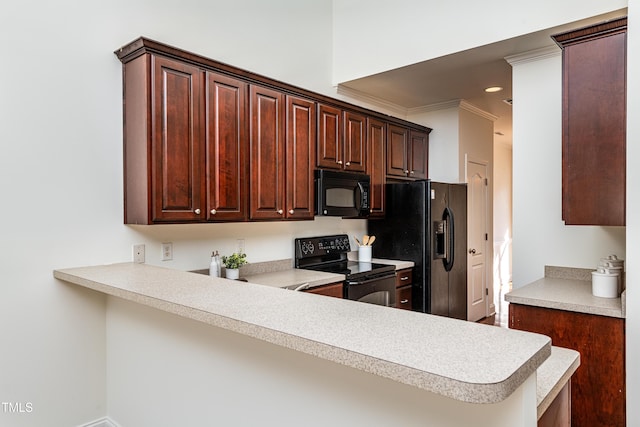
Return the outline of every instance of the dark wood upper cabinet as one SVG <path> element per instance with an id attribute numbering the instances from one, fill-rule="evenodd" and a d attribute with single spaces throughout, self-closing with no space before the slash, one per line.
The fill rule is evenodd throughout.
<path id="1" fill-rule="evenodd" d="M 153 101 L 152 162 L 153 221 L 193 220 L 204 218 L 204 189 L 202 129 L 202 88 L 203 72 L 198 68 L 168 59 L 153 57 L 153 82 L 152 97 Z"/>
<path id="2" fill-rule="evenodd" d="M 379 217 L 384 216 L 386 172 L 386 150 L 387 124 L 383 121 L 368 117 L 367 122 L 368 150 L 368 163 L 367 170 L 370 176 L 370 217 Z"/>
<path id="3" fill-rule="evenodd" d="M 203 104 L 203 73 L 199 68 L 166 58 L 144 55 L 130 62 L 123 68 L 124 88 L 124 124 L 125 223 L 138 224 L 197 221 L 204 218 L 205 198 L 204 146 L 202 142 Z"/>
<path id="4" fill-rule="evenodd" d="M 364 115 L 349 111 L 344 111 L 344 131 L 345 135 L 344 142 L 344 169 L 353 172 L 366 172 L 367 142 L 366 116 Z"/>
<path id="5" fill-rule="evenodd" d="M 412 129 L 396 125 L 389 125 L 388 129 L 387 150 L 387 175 L 394 177 L 416 179 L 428 179 L 428 136 L 430 130 L 422 131 Z"/>
<path id="6" fill-rule="evenodd" d="M 342 170 L 365 173 L 366 171 L 366 116 L 361 114 L 324 104 L 320 104 L 318 108 L 318 125 L 317 164 L 319 168 Z"/>
<path id="7" fill-rule="evenodd" d="M 626 193 L 626 17 L 596 25 L 552 36 L 562 49 L 563 75 L 562 196 L 562 215 L 566 225 L 601 225 L 618 226 L 625 225 Z"/>
<path id="8" fill-rule="evenodd" d="M 284 96 L 281 92 L 251 84 L 250 89 L 250 152 L 251 176 L 250 219 L 279 219 L 284 218 L 285 189 L 285 137 L 284 131 L 285 117 L 285 109 Z"/>
<path id="9" fill-rule="evenodd" d="M 247 84 L 240 80 L 207 71 L 206 123 L 207 183 L 208 206 L 206 215 L 209 221 L 241 221 L 247 218 L 248 182 L 248 143 L 246 121 Z"/>
<path id="10" fill-rule="evenodd" d="M 401 127 L 396 125 L 389 125 L 388 129 L 387 150 L 387 175 L 402 177 L 407 177 L 409 173 L 408 154 L 409 156 L 409 129 L 405 127 Z"/>
<path id="11" fill-rule="evenodd" d="M 409 177 L 416 179 L 428 179 L 428 133 L 412 130 L 410 130 L 410 151 L 409 162 L 410 168 Z"/>
<path id="12" fill-rule="evenodd" d="M 314 179 L 313 172 L 315 167 L 316 157 L 315 145 L 316 139 L 316 103 L 310 100 L 293 96 L 286 96 L 286 119 L 286 198 L 285 217 L 291 219 L 314 219 Z"/>
<path id="13" fill-rule="evenodd" d="M 313 173 L 315 162 L 316 112 L 315 102 L 300 97 L 286 96 L 278 91 L 254 85 L 250 86 L 250 102 L 251 132 L 250 143 L 251 175 L 250 219 L 267 220 L 294 219 L 313 219 L 314 209 Z"/>
<path id="14" fill-rule="evenodd" d="M 372 215 L 383 215 L 385 175 L 391 175 L 397 161 L 401 163 L 399 169 L 416 178 L 426 176 L 429 128 L 350 104 L 145 38 L 139 38 L 114 52 L 123 64 L 125 224 L 142 224 L 293 219 L 314 219 L 314 169 L 318 167 L 372 174 Z M 392 129 L 402 129 L 401 145 Z M 402 154 L 395 156 L 398 145 Z"/>

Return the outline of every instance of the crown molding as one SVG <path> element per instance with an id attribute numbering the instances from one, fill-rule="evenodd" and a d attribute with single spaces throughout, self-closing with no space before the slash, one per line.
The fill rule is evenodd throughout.
<path id="1" fill-rule="evenodd" d="M 339 83 L 335 90 L 338 94 L 346 96 L 350 98 L 362 101 L 367 103 L 393 112 L 403 117 L 407 116 L 409 110 L 402 106 L 374 96 L 352 88 L 347 87 Z"/>
<path id="2" fill-rule="evenodd" d="M 504 58 L 511 66 L 518 65 L 529 62 L 533 62 L 548 58 L 557 57 L 561 55 L 561 50 L 558 46 L 554 45 L 525 52 L 518 54 L 505 57 Z"/>

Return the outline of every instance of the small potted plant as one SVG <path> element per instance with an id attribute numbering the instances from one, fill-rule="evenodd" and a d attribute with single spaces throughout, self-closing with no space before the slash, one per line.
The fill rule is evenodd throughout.
<path id="1" fill-rule="evenodd" d="M 226 278 L 235 280 L 239 278 L 239 268 L 247 263 L 246 254 L 242 253 L 234 253 L 230 255 L 222 257 L 222 262 L 225 267 L 225 274 Z"/>

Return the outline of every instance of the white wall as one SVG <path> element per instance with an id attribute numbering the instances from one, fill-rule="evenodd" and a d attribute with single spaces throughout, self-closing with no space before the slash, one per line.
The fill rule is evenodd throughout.
<path id="1" fill-rule="evenodd" d="M 494 215 L 493 219 L 494 235 L 494 263 L 493 274 L 494 286 L 499 285 L 506 285 L 511 281 L 512 269 L 512 256 L 511 249 L 512 227 L 512 145 L 497 143 L 494 146 L 494 179 L 493 184 L 494 198 L 493 203 Z M 496 288 L 496 296 L 498 291 Z"/>
<path id="2" fill-rule="evenodd" d="M 585 268 L 596 268 L 601 257 L 616 253 L 621 259 L 625 257 L 625 227 L 565 226 L 561 218 L 561 137 L 561 50 L 555 48 L 542 53 L 538 52 L 511 59 L 513 70 L 513 97 L 514 101 L 513 120 L 513 287 L 517 288 L 544 276 L 544 265 L 552 265 Z"/>
<path id="3" fill-rule="evenodd" d="M 455 107 L 446 108 L 438 110 L 415 113 L 409 115 L 407 119 L 413 122 L 422 124 L 433 129 L 429 136 L 429 177 L 435 181 L 446 182 L 460 182 L 459 159 L 459 109 L 456 103 Z"/>
<path id="4" fill-rule="evenodd" d="M 0 39 L 5 60 L 0 70 L 0 181 L 3 204 L 0 258 L 2 281 L 0 288 L 0 402 L 30 404 L 29 413 L 7 413 L 0 404 L 0 426 L 75 426 L 103 416 L 107 413 L 105 298 L 54 280 L 51 271 L 56 268 L 129 261 L 133 242 L 147 244 L 147 262 L 187 269 L 207 267 L 210 250 L 232 251 L 237 237 L 245 238 L 250 261 L 292 257 L 292 236 L 339 231 L 362 234 L 366 228 L 364 220 L 346 221 L 332 218 L 309 222 L 267 224 L 134 227 L 123 225 L 122 176 L 122 101 L 121 64 L 112 51 L 142 35 L 322 93 L 331 94 L 331 1 L 245 0 L 236 2 L 187 0 L 179 3 L 162 0 L 116 0 L 105 3 L 65 0 L 54 2 L 5 2 L 0 15 Z M 174 241 L 174 262 L 159 262 L 161 241 Z"/>
<path id="5" fill-rule="evenodd" d="M 565 0 L 561 2 L 550 0 L 542 0 L 534 2 L 514 2 L 510 0 L 492 0 L 481 2 L 437 2 L 406 0 L 334 0 L 334 67 L 333 80 L 339 83 L 480 46 L 553 27 L 626 7 L 627 0 Z M 361 41 L 354 50 L 353 37 Z"/>
<path id="6" fill-rule="evenodd" d="M 631 95 L 640 93 L 640 11 L 640 0 L 629 0 L 628 21 L 629 27 L 627 43 L 627 59 L 628 63 L 627 74 L 627 192 L 626 236 L 627 242 L 626 248 L 627 308 L 626 328 L 627 412 L 627 426 L 633 426 L 640 425 L 640 409 L 636 403 L 640 401 L 640 366 L 635 361 L 640 360 L 640 306 L 640 288 L 636 289 L 640 283 L 640 206 L 640 192 L 637 187 L 640 180 L 640 121 L 633 119 L 640 116 L 640 101 L 637 96 Z"/>

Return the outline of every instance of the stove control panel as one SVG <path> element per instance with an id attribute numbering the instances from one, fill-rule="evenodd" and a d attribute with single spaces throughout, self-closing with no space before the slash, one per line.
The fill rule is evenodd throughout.
<path id="1" fill-rule="evenodd" d="M 351 248 L 349 238 L 345 233 L 340 235 L 324 236 L 319 237 L 301 238 L 295 239 L 295 253 L 296 259 L 301 259 L 305 258 L 318 257 L 335 254 L 345 254 L 351 251 Z"/>

